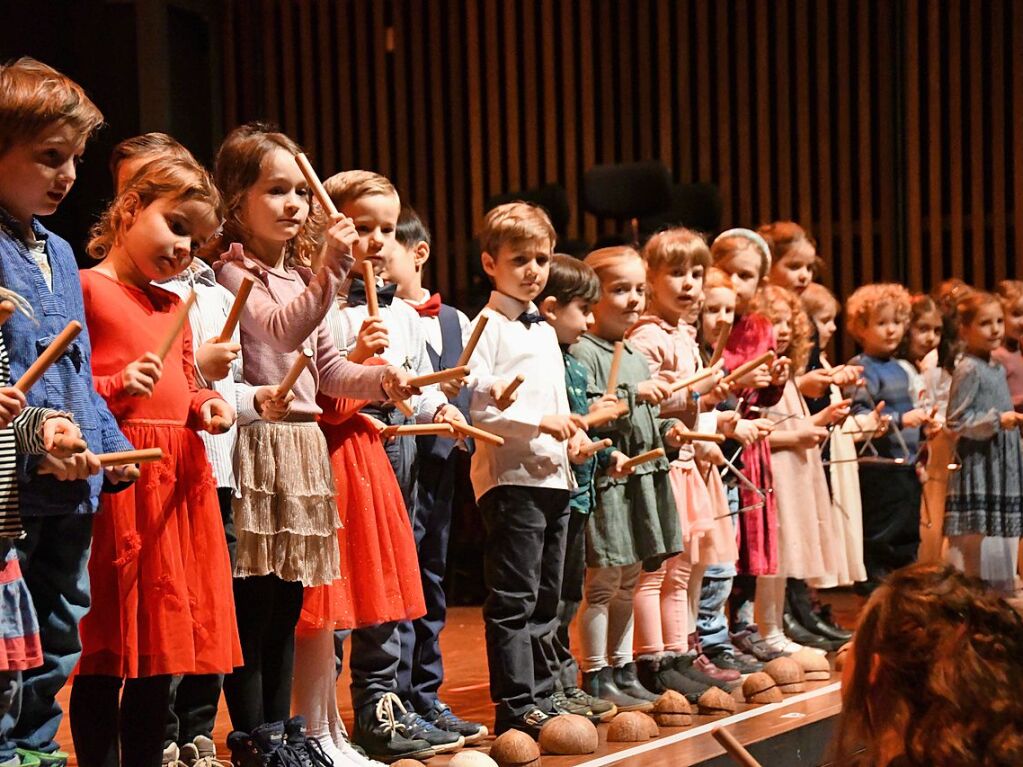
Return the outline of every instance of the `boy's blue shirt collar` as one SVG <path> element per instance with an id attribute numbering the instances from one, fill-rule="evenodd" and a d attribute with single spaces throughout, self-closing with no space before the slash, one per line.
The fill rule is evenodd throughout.
<path id="1" fill-rule="evenodd" d="M 4 208 L 0 206 L 0 229 L 10 236 L 27 245 L 24 235 L 24 229 L 22 223 L 13 216 Z M 50 233 L 41 223 L 37 218 L 33 216 L 30 223 L 31 228 L 36 238 L 44 240 L 48 239 Z"/>

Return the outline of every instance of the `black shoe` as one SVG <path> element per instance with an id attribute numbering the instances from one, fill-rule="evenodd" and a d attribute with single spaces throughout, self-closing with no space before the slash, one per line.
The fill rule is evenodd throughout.
<path id="1" fill-rule="evenodd" d="M 662 693 L 667 690 L 672 690 L 681 694 L 691 703 L 696 702 L 699 698 L 709 687 L 683 675 L 674 667 L 674 658 L 665 657 L 655 660 L 641 660 L 637 662 L 638 673 L 641 684 L 647 689 L 653 692 Z"/>
<path id="2" fill-rule="evenodd" d="M 812 632 L 797 621 L 791 613 L 786 612 L 783 617 L 783 632 L 795 643 L 808 647 L 830 651 L 837 650 L 844 642 L 827 638 Z"/>
<path id="3" fill-rule="evenodd" d="M 487 727 L 479 723 L 464 720 L 454 714 L 448 705 L 438 701 L 421 716 L 436 728 L 463 736 L 465 746 L 477 742 L 488 735 Z"/>
<path id="4" fill-rule="evenodd" d="M 612 704 L 620 711 L 649 711 L 653 705 L 648 699 L 635 697 L 618 688 L 614 681 L 612 668 L 607 666 L 596 672 L 584 672 L 582 688 L 585 693 L 593 697 L 598 698 Z"/>
<path id="5" fill-rule="evenodd" d="M 296 766 L 307 767 L 334 767 L 333 761 L 327 756 L 318 740 L 307 737 L 305 730 L 305 721 L 303 716 L 296 716 L 284 722 L 285 742 L 285 748 L 293 755 Z"/>
<path id="6" fill-rule="evenodd" d="M 854 632 L 841 627 L 834 619 L 832 614 L 831 605 L 825 604 L 813 613 L 817 621 L 816 626 L 810 626 L 811 630 L 825 637 L 846 642 L 852 639 Z"/>
<path id="7" fill-rule="evenodd" d="M 759 661 L 765 663 L 778 657 L 782 657 L 785 653 L 772 649 L 760 634 L 756 626 L 751 624 L 741 631 L 730 635 L 731 642 L 738 652 L 749 655 Z"/>
<path id="8" fill-rule="evenodd" d="M 518 730 L 527 734 L 535 740 L 539 738 L 541 728 L 554 718 L 539 708 L 535 706 L 520 716 L 496 720 L 495 725 L 495 732 L 498 736 L 511 729 Z"/>
<path id="9" fill-rule="evenodd" d="M 434 750 L 436 754 L 446 753 L 461 748 L 465 742 L 464 737 L 460 734 L 439 728 L 417 713 L 411 706 L 407 704 L 405 713 L 400 716 L 399 721 L 404 725 L 406 737 L 415 740 L 423 740 L 429 743 Z"/>
<path id="10" fill-rule="evenodd" d="M 240 731 L 232 731 L 227 738 L 227 745 L 231 752 L 231 762 L 234 767 L 269 767 L 275 760 L 276 752 L 285 744 L 285 730 L 283 722 L 275 722 L 262 725 L 253 730 L 251 734 Z"/>
<path id="11" fill-rule="evenodd" d="M 374 703 L 364 707 L 356 713 L 352 742 L 362 747 L 370 758 L 382 761 L 391 761 L 401 758 L 409 758 L 421 760 L 435 755 L 436 751 L 427 740 L 412 738 L 407 732 L 406 727 L 401 718 L 407 713 L 399 698 L 392 693 L 386 693 Z"/>
<path id="12" fill-rule="evenodd" d="M 727 692 L 734 690 L 742 682 L 720 680 L 702 672 L 695 666 L 696 658 L 693 656 L 683 654 L 676 657 L 673 662 L 674 668 L 682 675 L 706 687 L 715 686 Z"/>
<path id="13" fill-rule="evenodd" d="M 733 653 L 727 648 L 723 648 L 706 655 L 715 666 L 722 669 L 738 671 L 740 674 L 745 675 L 761 671 L 765 665 L 750 656 L 746 656 L 749 660 L 744 659 Z"/>
<path id="14" fill-rule="evenodd" d="M 659 693 L 652 692 L 642 685 L 638 677 L 636 662 L 632 662 L 613 669 L 613 680 L 620 691 L 635 698 L 648 701 L 652 703 L 658 699 Z"/>

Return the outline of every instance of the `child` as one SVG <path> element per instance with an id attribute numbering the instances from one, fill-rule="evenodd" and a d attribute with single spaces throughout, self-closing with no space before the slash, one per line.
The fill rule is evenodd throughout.
<path id="1" fill-rule="evenodd" d="M 192 429 L 219 430 L 215 420 L 231 424 L 235 410 L 212 390 L 198 389 L 194 383 L 190 333 L 187 328 L 163 359 L 154 353 L 175 322 L 180 306 L 177 297 L 149 283 L 175 275 L 219 226 L 221 200 L 208 174 L 189 160 L 158 159 L 146 164 L 116 198 L 94 229 L 88 252 L 102 263 L 82 274 L 86 316 L 96 347 L 93 368 L 96 385 L 133 443 L 164 450 L 161 462 L 143 465 L 138 483 L 127 491 L 102 496 L 103 513 L 97 517 L 89 566 L 94 606 L 81 622 L 83 652 L 71 696 L 72 731 L 79 763 L 87 767 L 119 763 L 127 765 L 151 765 L 161 758 L 171 674 L 226 673 L 242 660 L 233 613 L 230 566 L 212 479 L 202 445 Z"/>
<path id="2" fill-rule="evenodd" d="M 803 227 L 793 221 L 776 221 L 760 226 L 757 231 L 769 248 L 771 256 L 771 265 L 767 277 L 767 282 L 789 289 L 799 297 L 812 282 L 817 271 L 818 259 L 815 241 Z"/>
<path id="3" fill-rule="evenodd" d="M 1005 321 L 1005 339 L 1002 346 L 993 352 L 992 357 L 1001 364 L 1005 370 L 1013 405 L 1017 412 L 1023 412 L 1023 352 L 1021 352 L 1021 340 L 1023 340 L 1023 280 L 1004 280 L 998 284 L 997 293 L 1002 304 Z"/>
<path id="4" fill-rule="evenodd" d="M 27 404 L 73 414 L 90 449 L 62 460 L 51 456 L 42 460 L 48 471 L 39 473 L 40 459 L 29 457 L 19 471 L 20 506 L 26 536 L 16 541 L 24 578 L 41 619 L 40 636 L 44 664 L 24 673 L 20 718 L 0 748 L 3 753 L 14 742 L 27 760 L 43 759 L 50 765 L 63 765 L 67 759 L 55 740 L 62 714 L 56 699 L 81 654 L 77 625 L 90 606 L 87 566 L 93 521 L 103 480 L 95 453 L 132 449 L 92 382 L 90 338 L 87 327 L 26 395 Z M 74 184 L 77 164 L 88 138 L 102 122 L 102 115 L 77 84 L 41 62 L 26 58 L 0 67 L 0 226 L 0 284 L 24 297 L 34 311 L 34 320 L 17 312 L 1 328 L 10 358 L 11 378 L 16 381 L 69 321 L 85 323 L 78 269 L 70 244 L 43 227 L 36 216 L 53 215 Z M 138 473 L 134 466 L 106 470 L 106 479 L 122 483 Z"/>
<path id="5" fill-rule="evenodd" d="M 859 462 L 859 472 L 864 530 L 864 556 L 868 580 L 860 589 L 869 592 L 889 572 L 915 560 L 919 543 L 920 484 L 914 466 L 921 428 L 928 420 L 928 412 L 916 406 L 907 372 L 894 355 L 902 339 L 910 309 L 910 296 L 903 287 L 893 284 L 870 284 L 857 289 L 847 300 L 847 328 L 864 350 L 850 362 L 863 366 L 863 385 L 846 387 L 843 393 L 852 400 L 852 414 L 858 423 L 883 404 L 881 413 L 892 417 L 892 426 L 884 435 L 871 437 L 879 460 Z"/>
<path id="6" fill-rule="evenodd" d="M 959 302 L 960 337 L 965 347 L 965 355 L 953 372 L 947 422 L 948 428 L 958 436 L 959 469 L 950 477 L 943 529 L 949 540 L 949 560 L 972 577 L 981 577 L 994 588 L 1007 595 L 1013 594 L 1019 539 L 1023 533 L 1023 456 L 1019 428 L 1023 421 L 1023 415 L 1014 411 L 1003 368 L 991 357 L 1004 338 L 1004 317 L 1001 304 L 995 296 L 975 290 Z M 982 541 L 984 545 L 983 562 L 981 555 Z"/>
<path id="7" fill-rule="evenodd" d="M 656 407 L 671 394 L 670 382 L 652 377 L 645 358 L 623 337 L 639 319 L 646 294 L 647 272 L 643 259 L 630 247 L 610 247 L 592 252 L 585 260 L 601 280 L 601 296 L 593 308 L 594 324 L 570 351 L 587 369 L 587 392 L 591 401 L 599 400 L 606 391 L 616 342 L 624 343 L 615 388 L 609 391 L 629 404 L 631 412 L 593 431 L 597 437 L 611 437 L 615 451 L 606 471 L 595 477 L 596 503 L 587 527 L 587 569 L 581 613 L 583 688 L 589 695 L 611 701 L 621 710 L 648 710 L 658 695 L 640 683 L 633 657 L 633 595 L 643 571 L 656 574 L 664 563 L 683 550 L 681 518 L 669 476 L 669 464 L 664 456 L 626 471 L 626 458 L 659 448 L 682 446 L 678 419 L 659 419 Z M 680 653 L 663 656 L 678 676 L 691 668 L 692 659 Z M 655 632 L 660 648 L 653 656 L 659 665 L 665 648 L 659 624 Z M 677 651 L 686 649 L 676 631 L 670 635 Z M 652 624 L 653 615 L 644 618 Z"/>
<path id="8" fill-rule="evenodd" d="M 413 525 L 427 614 L 413 622 L 401 624 L 402 657 L 399 669 L 399 690 L 407 705 L 434 726 L 463 736 L 467 745 L 486 737 L 487 728 L 480 724 L 459 719 L 438 696 L 444 676 L 439 637 L 446 620 L 446 598 L 444 587 L 455 485 L 462 465 L 455 452 L 457 440 L 436 436 L 416 437 L 417 455 Z M 404 301 L 416 311 L 426 342 L 426 350 L 433 370 L 444 370 L 456 366 L 469 333 L 469 320 L 461 311 L 443 302 L 439 293 L 430 293 L 423 285 L 423 272 L 431 254 L 430 233 L 414 209 L 403 204 L 395 230 L 395 244 L 383 266 L 383 280 L 397 286 L 396 297 Z M 469 392 L 460 387 L 452 403 L 465 418 L 469 414 Z"/>
<path id="9" fill-rule="evenodd" d="M 572 463 L 576 486 L 571 495 L 564 564 L 555 643 L 559 672 L 555 681 L 554 704 L 556 712 L 583 715 L 607 721 L 618 711 L 614 704 L 586 694 L 579 686 L 579 667 L 570 650 L 570 625 L 582 602 L 585 573 L 585 529 L 595 503 L 594 473 L 599 463 L 606 466 L 613 451 L 605 448 L 584 461 Z M 586 264 L 570 256 L 554 253 L 547 282 L 538 297 L 540 314 L 555 329 L 565 366 L 567 395 L 572 413 L 584 415 L 592 411 L 587 396 L 587 370 L 568 350 L 593 322 L 592 306 L 600 297 L 600 282 L 595 272 Z M 602 399 L 595 406 L 606 404 Z"/>
<path id="10" fill-rule="evenodd" d="M 117 192 L 121 191 L 141 167 L 156 157 L 163 156 L 195 161 L 193 155 L 179 142 L 168 134 L 160 132 L 151 132 L 123 140 L 116 145 L 111 153 L 109 168 Z"/>
<path id="11" fill-rule="evenodd" d="M 233 505 L 237 542 L 235 593 L 245 665 L 225 678 L 224 688 L 234 727 L 246 731 L 231 738 L 232 750 L 242 754 L 280 739 L 290 709 L 295 627 L 302 607 L 303 587 L 329 583 L 340 574 L 337 530 L 340 525 L 327 446 L 315 420 L 321 411 L 315 400 L 317 393 L 377 400 L 410 396 L 404 375 L 390 366 L 366 367 L 346 362 L 338 353 L 323 319 L 353 263 L 351 248 L 358 235 L 350 220 L 339 216 L 326 231 L 318 271 L 309 270 L 316 244 L 309 225 L 310 191 L 293 157 L 301 150 L 289 137 L 255 122 L 235 129 L 225 138 L 216 158 L 216 180 L 229 205 L 222 236 L 208 251 L 223 253 L 215 267 L 219 282 L 235 293 L 247 276 L 255 281 L 240 322 L 245 382 L 260 387 L 251 403 L 241 402 L 236 466 L 240 492 Z M 276 389 L 304 346 L 313 357 L 294 385 L 294 401 L 282 422 L 268 421 L 269 409 L 287 410 Z"/>
<path id="12" fill-rule="evenodd" d="M 498 735 L 513 727 L 536 737 L 551 715 L 557 665 L 554 641 L 565 551 L 569 497 L 573 482 L 565 441 L 573 437 L 579 427 L 569 411 L 562 356 L 554 329 L 544 323 L 533 302 L 546 283 L 556 234 L 544 211 L 523 202 L 499 205 L 487 214 L 480 233 L 481 262 L 495 289 L 481 315 L 489 320 L 469 364 L 475 378 L 510 380 L 519 373 L 524 376 L 516 401 L 502 411 L 482 387 L 474 390 L 470 413 L 474 424 L 504 437 L 504 445 L 498 446 L 477 440 L 471 466 L 471 480 L 485 528 L 484 577 L 488 592 L 484 608 L 491 697 L 497 707 L 495 728 Z"/>

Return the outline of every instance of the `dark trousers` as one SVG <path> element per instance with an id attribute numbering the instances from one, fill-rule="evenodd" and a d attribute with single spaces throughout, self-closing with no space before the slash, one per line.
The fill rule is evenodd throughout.
<path id="1" fill-rule="evenodd" d="M 352 630 L 351 635 L 350 668 L 352 681 L 350 686 L 353 706 L 356 713 L 370 708 L 386 693 L 398 693 L 397 674 L 401 651 L 401 642 L 397 621 Z"/>
<path id="2" fill-rule="evenodd" d="M 550 711 L 550 698 L 553 693 L 557 660 L 554 645 L 565 553 L 569 494 L 567 490 L 506 485 L 493 488 L 480 499 L 479 507 L 485 528 L 484 579 L 488 593 L 483 609 L 492 700 L 497 704 L 497 721 L 522 716 L 535 705 Z"/>
<path id="3" fill-rule="evenodd" d="M 165 745 L 190 743 L 198 736 L 212 737 L 224 676 L 219 674 L 175 676 L 170 683 L 169 712 L 165 740 Z M 236 555 L 236 543 L 231 500 L 232 488 L 218 488 L 217 493 L 231 563 L 233 568 Z"/>
<path id="4" fill-rule="evenodd" d="M 870 580 L 879 581 L 895 570 L 915 561 L 919 546 L 919 518 L 921 487 L 913 467 L 860 465 L 859 472 L 863 521 L 864 549 L 864 563 Z"/>
<path id="5" fill-rule="evenodd" d="M 384 441 L 384 449 L 398 482 L 410 521 L 414 521 L 414 516 L 416 505 L 416 440 L 412 438 L 397 438 Z M 372 405 L 362 410 L 388 425 L 401 425 L 415 422 L 395 408 L 381 409 Z"/>
<path id="6" fill-rule="evenodd" d="M 285 581 L 274 575 L 234 578 L 234 597 L 244 664 L 225 677 L 223 687 L 234 729 L 249 732 L 261 724 L 288 719 L 290 712 L 294 651 L 294 634 L 303 602 L 303 587 L 301 583 Z"/>
<path id="7" fill-rule="evenodd" d="M 79 767 L 161 767 L 164 727 L 171 677 L 166 675 L 123 680 L 117 677 L 98 675 L 80 675 L 75 678 L 70 695 L 71 730 Z"/>
<path id="8" fill-rule="evenodd" d="M 454 455 L 445 460 L 425 453 L 419 459 L 417 498 L 413 524 L 426 609 L 426 614 L 417 620 L 400 622 L 401 659 L 398 669 L 398 694 L 418 711 L 424 712 L 436 705 L 444 673 L 439 637 L 446 621 L 446 598 L 444 583 L 452 516 L 456 463 Z"/>
<path id="9" fill-rule="evenodd" d="M 557 660 L 557 681 L 562 690 L 578 687 L 579 666 L 571 652 L 569 631 L 571 622 L 575 618 L 582 600 L 585 575 L 585 532 L 589 515 L 571 511 L 568 518 L 562 586 L 558 609 L 558 624 L 554 640 L 554 648 Z"/>
<path id="10" fill-rule="evenodd" d="M 38 616 L 43 657 L 43 665 L 23 672 L 20 715 L 9 736 L 18 748 L 49 752 L 58 750 L 56 736 L 63 714 L 56 696 L 65 685 L 81 654 L 79 623 L 90 607 L 90 591 L 87 565 L 91 546 L 93 516 L 81 514 L 50 515 L 23 518 L 25 537 L 16 541 L 22 572 Z"/>

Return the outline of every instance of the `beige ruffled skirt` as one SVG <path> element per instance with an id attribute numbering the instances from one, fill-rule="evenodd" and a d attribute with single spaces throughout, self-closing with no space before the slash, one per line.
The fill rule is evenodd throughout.
<path id="1" fill-rule="evenodd" d="M 340 576 L 340 559 L 337 531 L 341 525 L 335 501 L 335 490 L 326 442 L 317 423 L 273 423 L 261 421 L 239 428 L 236 457 L 241 496 L 234 499 L 233 510 L 237 539 L 237 557 L 234 572 L 235 578 L 273 574 L 287 581 L 299 581 L 306 587 L 328 584 Z"/>

